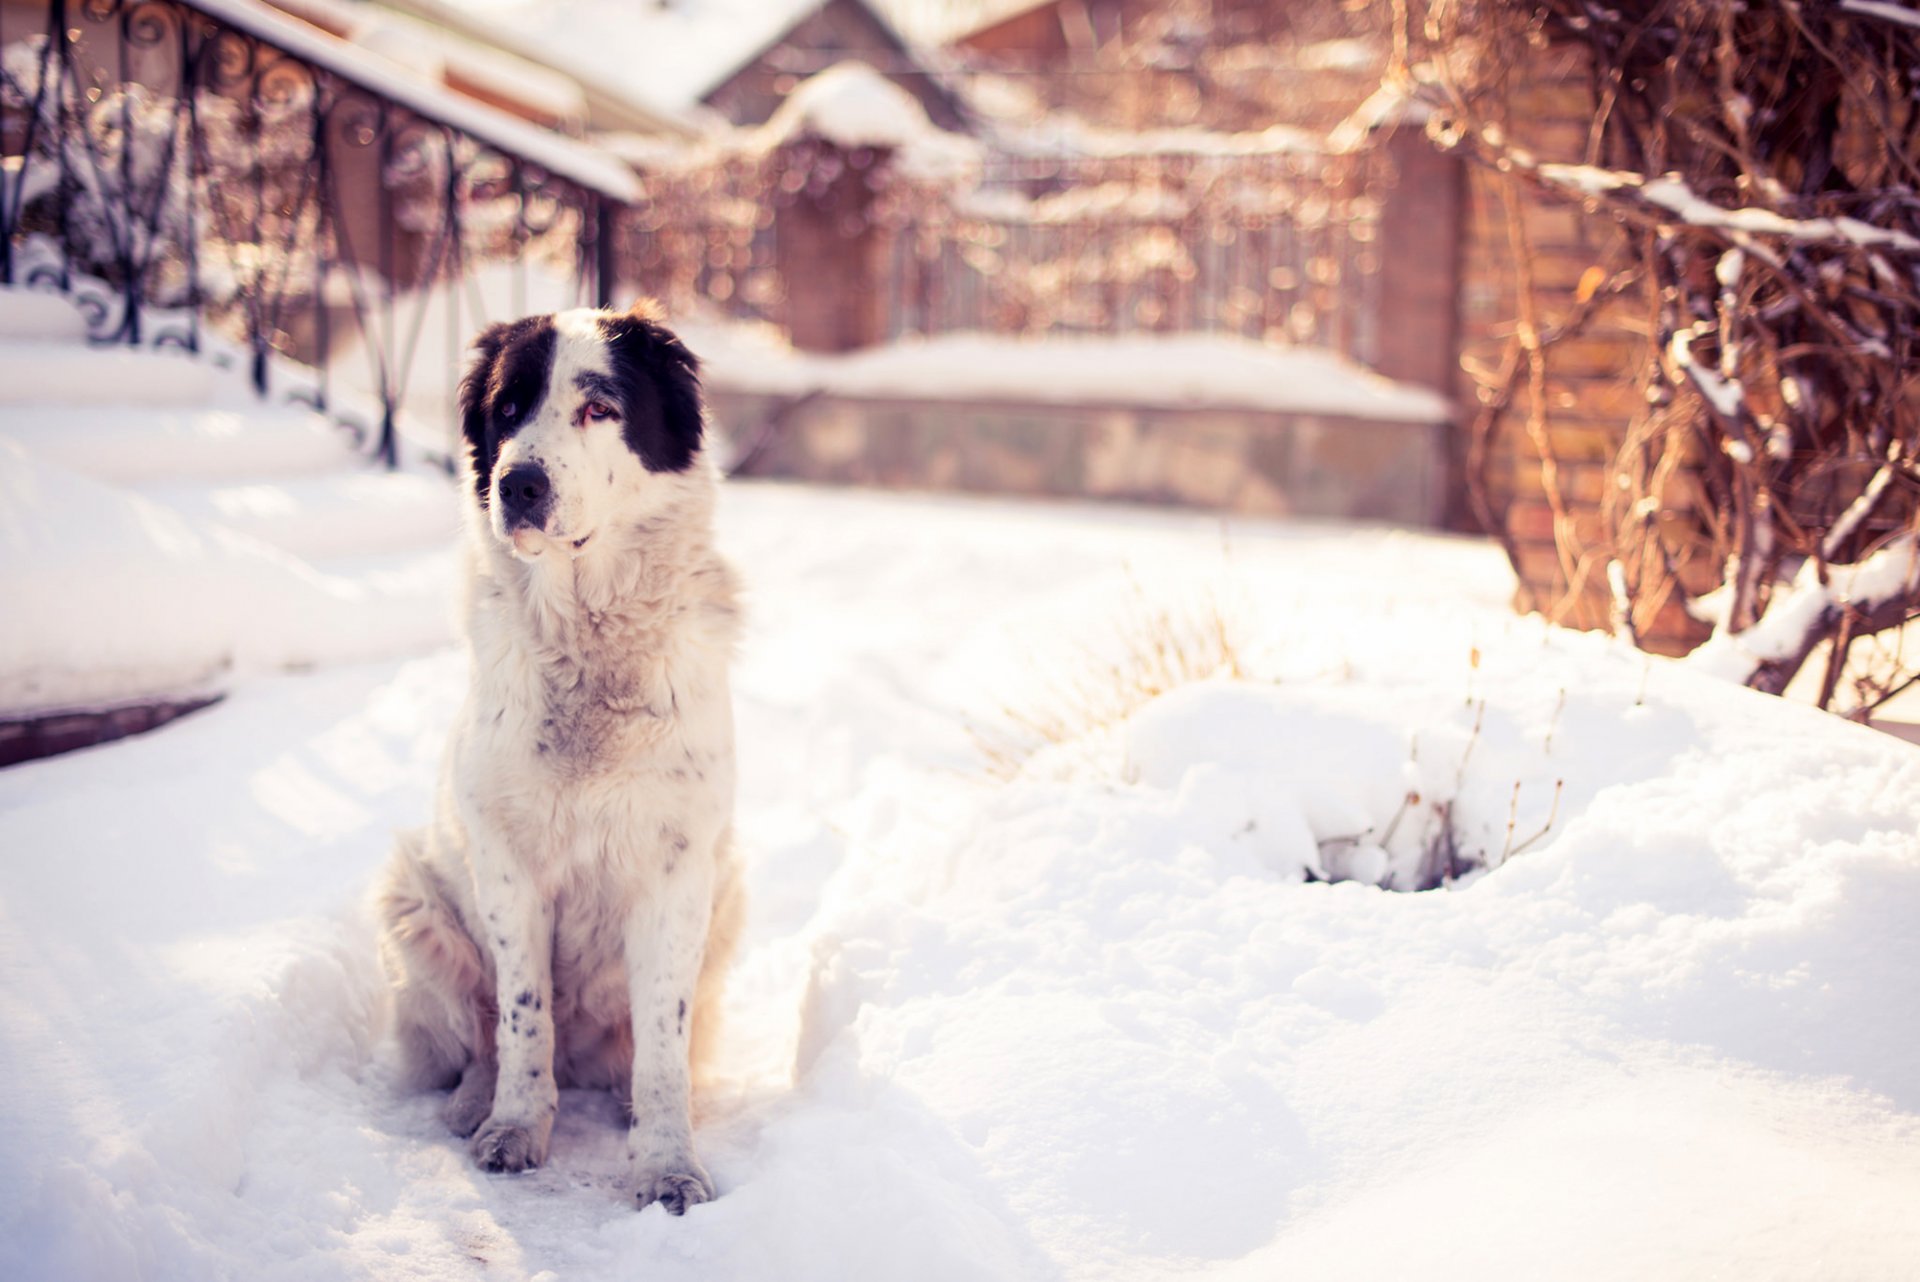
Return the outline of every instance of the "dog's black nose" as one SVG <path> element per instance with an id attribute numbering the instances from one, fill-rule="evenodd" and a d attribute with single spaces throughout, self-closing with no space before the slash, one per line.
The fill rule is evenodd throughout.
<path id="1" fill-rule="evenodd" d="M 509 526 L 528 525 L 539 527 L 544 525 L 550 499 L 550 485 L 546 472 L 538 465 L 520 464 L 509 469 L 498 481 L 500 501 Z"/>

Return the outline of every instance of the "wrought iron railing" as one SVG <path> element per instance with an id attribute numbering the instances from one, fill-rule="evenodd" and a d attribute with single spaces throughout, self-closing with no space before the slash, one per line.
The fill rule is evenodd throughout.
<path id="1" fill-rule="evenodd" d="M 630 170 L 591 148 L 430 84 L 250 0 L 48 0 L 39 12 L 0 4 L 0 284 L 57 287 L 83 305 L 95 341 L 184 347 L 245 360 L 259 394 L 308 402 L 360 431 L 369 448 L 392 465 L 404 416 L 430 420 L 451 390 L 461 349 L 480 324 L 539 306 L 609 302 L 615 290 L 615 221 L 639 192 Z"/>

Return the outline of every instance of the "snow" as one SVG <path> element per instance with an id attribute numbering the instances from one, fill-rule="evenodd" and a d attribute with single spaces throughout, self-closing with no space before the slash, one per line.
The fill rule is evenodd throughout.
<path id="1" fill-rule="evenodd" d="M 1866 614 L 1879 604 L 1911 592 L 1920 580 L 1920 543 L 1909 533 L 1895 537 L 1856 563 L 1827 566 L 1823 583 L 1820 565 L 1811 557 L 1801 564 L 1790 582 L 1779 586 L 1762 619 L 1740 632 L 1728 631 L 1725 618 L 1715 617 L 1715 631 L 1686 660 L 1696 669 L 1743 682 L 1764 663 L 1781 661 L 1799 653 L 1823 614 L 1850 605 Z M 1718 591 L 1697 603 L 1703 612 L 1716 609 L 1724 615 L 1724 600 Z"/>
<path id="2" fill-rule="evenodd" d="M 1684 180 L 1674 174 L 1650 179 L 1638 174 L 1586 165 L 1540 163 L 1535 170 L 1544 180 L 1591 196 L 1630 189 L 1690 226 L 1723 229 L 1731 232 L 1778 236 L 1801 241 L 1848 244 L 1860 247 L 1886 247 L 1909 253 L 1920 252 L 1920 240 L 1894 229 L 1883 228 L 1849 217 L 1794 219 L 1764 208 L 1727 209 L 1695 194 Z"/>
<path id="3" fill-rule="evenodd" d="M 624 0 L 442 0 L 448 7 L 499 33 L 502 46 L 522 49 L 549 66 L 623 89 L 658 110 L 687 111 L 821 4 L 819 0 L 678 0 L 671 4 L 637 4 Z"/>
<path id="4" fill-rule="evenodd" d="M 395 599 L 319 570 L 258 537 L 238 533 L 226 522 L 198 521 L 171 506 L 112 488 L 38 459 L 13 443 L 0 441 L 0 577 L 8 588 L 8 607 L 0 621 L 0 709 L 13 716 L 197 695 L 222 687 L 235 675 L 404 652 L 447 636 L 451 598 L 445 591 L 423 603 Z M 324 526 L 340 520 L 343 510 L 331 507 L 306 519 Z"/>
<path id="5" fill-rule="evenodd" d="M 1052 335 L 1042 338 L 962 332 L 927 338 L 911 338 L 838 356 L 796 352 L 775 335 L 747 326 L 702 325 L 696 322 L 680 325 L 713 387 L 794 396 L 813 391 L 848 397 L 1164 406 L 1214 406 L 1407 422 L 1444 422 L 1450 411 L 1445 399 L 1428 390 L 1388 380 L 1324 349 L 1281 347 L 1225 334 Z"/>
<path id="6" fill-rule="evenodd" d="M 862 62 L 843 62 L 802 82 L 786 99 L 768 122 L 768 131 L 781 137 L 807 133 L 847 148 L 864 147 L 894 148 L 910 144 L 933 128 L 917 98 Z"/>
<path id="7" fill-rule="evenodd" d="M 522 106 L 562 122 L 577 123 L 585 120 L 586 103 L 580 86 L 570 78 L 505 51 L 463 38 L 442 26 L 432 25 L 386 7 L 341 0 L 275 0 L 275 7 L 306 20 L 387 61 L 402 72 L 430 85 L 446 85 L 450 71 L 456 80 L 484 88 Z"/>
<path id="8" fill-rule="evenodd" d="M 219 379 L 214 368 L 179 353 L 127 348 L 92 349 L 70 337 L 60 342 L 0 341 L 0 405 L 10 409 L 39 401 L 51 389 L 58 389 L 62 404 L 92 406 L 125 404 L 128 387 L 139 386 L 143 404 L 171 408 L 203 406 L 213 394 Z M 28 291 L 6 290 L 0 301 L 0 312 L 13 310 L 16 298 L 38 299 Z M 70 315 L 74 308 L 63 304 Z"/>
<path id="9" fill-rule="evenodd" d="M 0 614 L 0 716 L 8 719 L 209 695 L 262 672 L 401 654 L 446 641 L 451 633 L 451 574 L 458 508 L 452 485 L 445 475 L 378 471 L 352 450 L 344 433 L 309 411 L 262 404 L 236 370 L 174 351 L 89 347 L 74 304 L 52 294 L 0 289 L 0 335 L 35 332 L 38 338 L 0 340 L 0 575 L 8 588 L 8 608 Z"/>
<path id="10" fill-rule="evenodd" d="M 88 337 L 85 318 L 71 303 L 54 295 L 9 289 L 5 295 L 8 305 L 0 308 L 0 343 L 84 343 Z M 0 396 L 15 385 L 15 378 L 0 379 Z"/>
<path id="11" fill-rule="evenodd" d="M 1668 355 L 1673 365 L 1687 375 L 1721 418 L 1727 421 L 1738 421 L 1744 402 L 1744 389 L 1740 380 L 1704 366 L 1693 358 L 1691 348 L 1693 340 L 1704 332 L 1711 332 L 1711 326 L 1704 322 L 1694 328 L 1676 331 L 1669 342 Z M 1751 461 L 1751 451 L 1742 442 L 1728 442 L 1729 453 L 1742 463 Z M 1748 451 L 1746 458 L 1734 452 L 1734 445 Z"/>
<path id="12" fill-rule="evenodd" d="M 979 163 L 981 149 L 971 139 L 941 130 L 931 122 L 915 97 L 865 63 L 847 60 L 807 79 L 792 91 L 762 129 L 754 132 L 752 146 L 768 150 L 802 134 L 823 139 L 845 148 L 880 148 L 897 152 L 896 163 L 909 175 L 931 180 L 960 174 Z"/>
<path id="13" fill-rule="evenodd" d="M 261 406 L 238 408 L 195 406 L 157 408 L 148 403 L 132 414 L 124 403 L 80 407 L 70 403 L 7 405 L 0 433 L 41 458 L 114 484 L 171 479 L 240 479 L 267 471 L 298 474 L 338 468 L 344 443 L 342 431 L 304 409 Z M 98 360 L 87 364 L 90 379 L 99 379 Z"/>
<path id="14" fill-rule="evenodd" d="M 569 1093 L 548 1169 L 523 1178 L 480 1176 L 435 1121 L 436 1099 L 393 1092 L 365 896 L 395 825 L 421 819 L 466 674 L 459 652 L 245 681 L 224 704 L 144 737 L 0 773 L 0 1110 L 11 1144 L 0 1182 L 0 1275 L 25 1281 L 157 1278 L 1270 1278 L 1905 1278 L 1920 1255 L 1920 1092 L 1912 1072 L 1920 982 L 1920 754 L 1902 742 L 1506 611 L 1512 576 L 1489 545 L 1375 530 L 1235 521 L 1130 510 L 893 497 L 749 484 L 725 493 L 721 538 L 752 584 L 752 622 L 736 681 L 742 747 L 741 834 L 756 905 L 732 997 L 731 1084 L 704 1100 L 700 1138 L 722 1196 L 678 1220 L 628 1207 L 611 1102 Z M 967 730 L 1017 735 L 1012 719 L 1124 651 L 1141 611 L 1212 604 L 1236 638 L 1245 676 L 1199 682 L 1035 749 L 1010 779 L 988 772 Z M 1382 822 L 1412 787 L 1449 804 L 1464 847 L 1498 852 L 1542 829 L 1556 780 L 1564 795 L 1540 840 L 1453 889 L 1413 895 L 1302 879 L 1328 831 L 1355 823 L 1394 860 Z"/>
<path id="15" fill-rule="evenodd" d="M 1328 150 L 1325 139 L 1309 130 L 1278 124 L 1262 130 L 1224 132 L 1189 126 L 1126 130 L 1109 128 L 1065 114 L 1051 114 L 1029 126 L 1004 125 L 996 134 L 996 142 L 1010 153 L 1023 155 L 1110 158 L 1146 156 L 1185 156 L 1205 158 L 1315 154 Z"/>
<path id="16" fill-rule="evenodd" d="M 1856 14 L 1873 17 L 1911 27 L 1920 28 L 1920 14 L 1908 7 L 1883 0 L 1842 0 L 1841 9 Z"/>
<path id="17" fill-rule="evenodd" d="M 1307 45 L 1299 50 L 1296 63 L 1303 70 L 1326 71 L 1342 71 L 1356 73 L 1376 73 L 1382 62 L 1382 50 L 1377 41 L 1364 38 L 1348 37 L 1329 39 Z"/>
<path id="18" fill-rule="evenodd" d="M 980 144 L 966 135 L 947 132 L 932 123 L 918 99 L 863 61 L 841 61 L 796 85 L 765 124 L 740 129 L 719 123 L 691 142 L 622 132 L 599 135 L 597 143 L 646 173 L 694 172 L 739 157 L 761 158 L 801 136 L 822 139 L 846 149 L 869 148 L 886 150 L 894 171 L 920 181 L 950 183 L 976 174 L 984 156 Z"/>

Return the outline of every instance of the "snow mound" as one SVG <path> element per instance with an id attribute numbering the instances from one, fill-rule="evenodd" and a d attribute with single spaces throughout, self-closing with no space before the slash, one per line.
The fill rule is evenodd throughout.
<path id="1" fill-rule="evenodd" d="M 1377 689 L 1341 683 L 1273 684 L 1211 680 L 1176 689 L 1149 704 L 1124 723 L 1119 779 L 1162 793 L 1211 831 L 1244 845 L 1282 877 L 1330 881 L 1355 880 L 1393 890 L 1422 890 L 1449 884 L 1505 862 L 1548 838 L 1585 810 L 1598 790 L 1667 759 L 1675 719 L 1643 704 L 1621 708 L 1561 690 L 1551 708 L 1507 706 L 1418 693 L 1383 702 Z"/>
<path id="2" fill-rule="evenodd" d="M 804 1090 L 829 1096 L 874 1081 L 919 1099 L 970 1156 L 1063 1277 L 1684 1277 L 1708 1271 L 1786 1279 L 1810 1258 L 1845 1259 L 1847 1276 L 1895 1278 L 1920 1237 L 1862 1231 L 1920 1191 L 1920 1164 L 1897 1151 L 1914 1140 L 1913 1028 L 1886 1003 L 1915 989 L 1920 943 L 1902 923 L 1920 903 L 1920 753 L 1793 705 L 1664 672 L 1568 638 L 1494 646 L 1480 672 L 1487 710 L 1462 705 L 1460 676 L 1407 678 L 1422 641 L 1402 637 L 1400 664 L 1302 684 L 1202 683 L 1166 694 L 1110 733 L 1039 756 L 1006 786 L 984 790 L 906 770 L 873 774 L 848 823 L 848 857 L 824 892 L 798 1062 Z M 1518 777 L 1521 836 L 1542 828 L 1554 778 L 1568 781 L 1558 818 L 1536 844 L 1446 895 L 1387 895 L 1361 883 L 1404 876 L 1419 845 L 1381 836 L 1411 790 L 1448 802 L 1464 838 L 1500 850 Z M 1346 884 L 1305 880 L 1326 867 L 1328 834 L 1370 834 L 1345 848 Z M 1467 1214 L 1446 1192 L 1487 1189 Z"/>
<path id="3" fill-rule="evenodd" d="M 300 560 L 218 523 L 198 521 L 154 502 L 64 470 L 7 441 L 0 441 L 0 579 L 9 586 L 8 608 L 0 614 L 0 708 L 11 715 L 102 708 L 152 699 L 197 696 L 224 687 L 235 669 L 259 671 L 404 653 L 434 644 L 449 635 L 451 579 L 444 593 L 426 599 L 386 597 L 374 586 L 322 574 Z"/>

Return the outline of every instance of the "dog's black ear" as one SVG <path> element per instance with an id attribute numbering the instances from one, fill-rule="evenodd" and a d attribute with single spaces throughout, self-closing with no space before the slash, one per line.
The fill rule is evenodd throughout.
<path id="1" fill-rule="evenodd" d="M 491 483 L 491 475 L 499 444 L 491 427 L 487 401 L 495 363 L 512 327 L 503 321 L 484 329 L 473 341 L 474 357 L 458 385 L 457 400 L 463 436 L 467 444 L 477 498 L 482 508 L 486 506 Z"/>
<path id="2" fill-rule="evenodd" d="M 704 414 L 697 357 L 660 320 L 652 305 L 642 300 L 627 313 L 603 318 L 602 327 L 614 359 L 614 377 L 620 388 L 623 435 L 627 444 L 651 472 L 678 472 L 686 470 L 701 447 L 704 430 Z"/>

